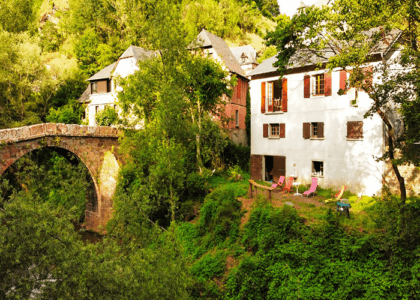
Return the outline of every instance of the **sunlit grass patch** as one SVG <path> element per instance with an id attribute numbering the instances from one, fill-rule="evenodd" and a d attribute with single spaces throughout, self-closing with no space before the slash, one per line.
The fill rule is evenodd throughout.
<path id="1" fill-rule="evenodd" d="M 242 197 L 246 196 L 248 192 L 249 184 L 248 180 L 250 179 L 250 174 L 243 171 L 240 175 L 242 176 L 242 180 L 235 181 L 235 180 L 230 179 L 228 174 L 214 175 L 208 179 L 208 184 L 209 182 L 210 189 L 215 189 L 219 187 L 224 187 L 233 189 L 235 192 L 235 197 Z"/>

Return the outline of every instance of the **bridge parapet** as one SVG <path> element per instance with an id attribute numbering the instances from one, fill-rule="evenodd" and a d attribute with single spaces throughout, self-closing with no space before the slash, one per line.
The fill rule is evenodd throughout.
<path id="1" fill-rule="evenodd" d="M 36 125 L 14 128 L 0 130 L 0 143 L 8 144 L 28 140 L 51 136 L 83 137 L 99 137 L 118 138 L 119 134 L 119 130 L 117 128 L 105 126 L 90 126 L 73 124 L 51 123 L 45 123 Z"/>

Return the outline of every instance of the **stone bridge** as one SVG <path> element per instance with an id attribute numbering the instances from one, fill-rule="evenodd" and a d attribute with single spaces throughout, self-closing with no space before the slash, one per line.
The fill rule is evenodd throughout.
<path id="1" fill-rule="evenodd" d="M 97 199 L 97 203 L 87 203 L 85 213 L 85 224 L 88 229 L 99 231 L 100 227 L 105 225 L 112 215 L 113 210 L 112 205 L 112 197 L 115 191 L 119 166 L 118 150 L 119 144 L 118 142 L 119 132 L 116 128 L 62 124 L 55 124 L 49 123 L 16 128 L 0 130 L 0 176 L 4 173 L 6 169 L 24 155 L 36 149 L 47 147 L 62 148 L 71 152 L 79 158 L 86 166 L 92 178 L 95 187 Z"/>

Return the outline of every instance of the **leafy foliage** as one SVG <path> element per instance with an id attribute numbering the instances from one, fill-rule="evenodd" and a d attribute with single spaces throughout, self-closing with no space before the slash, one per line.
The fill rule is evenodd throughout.
<path id="1" fill-rule="evenodd" d="M 239 232 L 239 221 L 242 216 L 241 209 L 241 203 L 235 199 L 235 193 L 233 189 L 225 188 L 217 189 L 207 196 L 205 201 L 200 211 L 200 217 L 198 225 L 198 228 L 201 235 L 205 235 L 206 233 L 210 233 L 209 242 L 213 242 L 216 244 L 221 244 L 229 236 L 233 241 Z"/>
<path id="2" fill-rule="evenodd" d="M 0 297 L 5 299 L 9 298 L 88 299 L 125 299 L 129 298 L 166 299 L 188 299 L 187 291 L 191 281 L 177 238 L 169 231 L 164 233 L 157 227 L 147 227 L 140 242 L 119 231 L 120 226 L 114 226 L 102 240 L 94 245 L 83 241 L 73 225 L 80 215 L 79 207 L 84 207 L 86 197 L 85 193 L 88 186 L 83 168 L 71 165 L 66 159 L 44 150 L 40 159 L 48 163 L 41 168 L 32 163 L 28 159 L 13 168 L 15 177 L 10 175 L 3 178 L 0 184 Z M 15 188 L 20 185 L 21 189 Z"/>
<path id="3" fill-rule="evenodd" d="M 194 275 L 198 282 L 204 282 L 217 276 L 221 276 L 225 270 L 225 260 L 224 256 L 222 252 L 218 252 L 213 255 L 210 253 L 205 255 L 199 260 L 191 266 L 191 273 Z"/>
<path id="4" fill-rule="evenodd" d="M 83 112 L 84 108 L 84 107 L 77 103 L 69 103 L 69 104 L 56 108 L 51 107 L 48 114 L 46 118 L 46 121 L 52 123 L 78 124 L 82 123 L 81 122 L 81 116 Z"/>
<path id="5" fill-rule="evenodd" d="M 95 121 L 98 126 L 109 126 L 118 124 L 120 120 L 119 119 L 118 114 L 115 109 L 109 106 L 106 106 L 106 107 L 95 115 Z"/>

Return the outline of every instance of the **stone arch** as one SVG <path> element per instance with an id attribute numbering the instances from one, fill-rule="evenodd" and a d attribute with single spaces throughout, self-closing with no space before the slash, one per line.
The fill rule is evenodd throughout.
<path id="1" fill-rule="evenodd" d="M 82 163 L 87 170 L 90 178 L 93 184 L 94 191 L 96 198 L 97 203 L 96 204 L 97 208 L 98 207 L 101 200 L 101 195 L 99 186 L 97 182 L 97 181 L 92 174 L 92 171 L 88 166 L 84 160 L 75 153 L 72 151 L 66 148 L 58 146 L 50 146 L 46 145 L 46 146 L 33 149 L 34 148 L 29 148 L 28 147 L 27 152 L 19 152 L 19 155 L 18 155 L 14 157 L 14 161 L 5 169 L 0 171 L 0 176 L 2 175 L 20 159 L 29 154 L 33 152 L 38 150 L 47 148 L 54 149 L 62 149 L 70 153 L 76 157 L 80 163 Z M 85 203 L 87 204 L 86 209 L 88 211 L 95 211 L 98 209 L 93 209 L 95 205 L 88 205 L 92 203 Z M 85 218 L 86 216 L 86 211 L 85 213 Z"/>
<path id="2" fill-rule="evenodd" d="M 61 148 L 74 154 L 87 168 L 94 184 L 95 190 L 97 197 L 97 208 L 94 212 L 91 207 L 87 206 L 85 213 L 86 227 L 90 229 L 97 230 L 102 226 L 106 225 L 107 221 L 111 218 L 113 210 L 112 205 L 112 197 L 115 190 L 116 182 L 116 175 L 118 172 L 119 166 L 118 147 L 119 149 L 118 139 L 119 133 L 117 129 L 109 127 L 99 127 L 75 125 L 57 124 L 42 124 L 12 129 L 0 130 L 0 176 L 10 166 L 23 156 L 28 153 L 34 150 L 46 147 Z M 100 178 L 101 174 L 103 176 L 102 181 L 108 183 L 103 187 Z"/>

